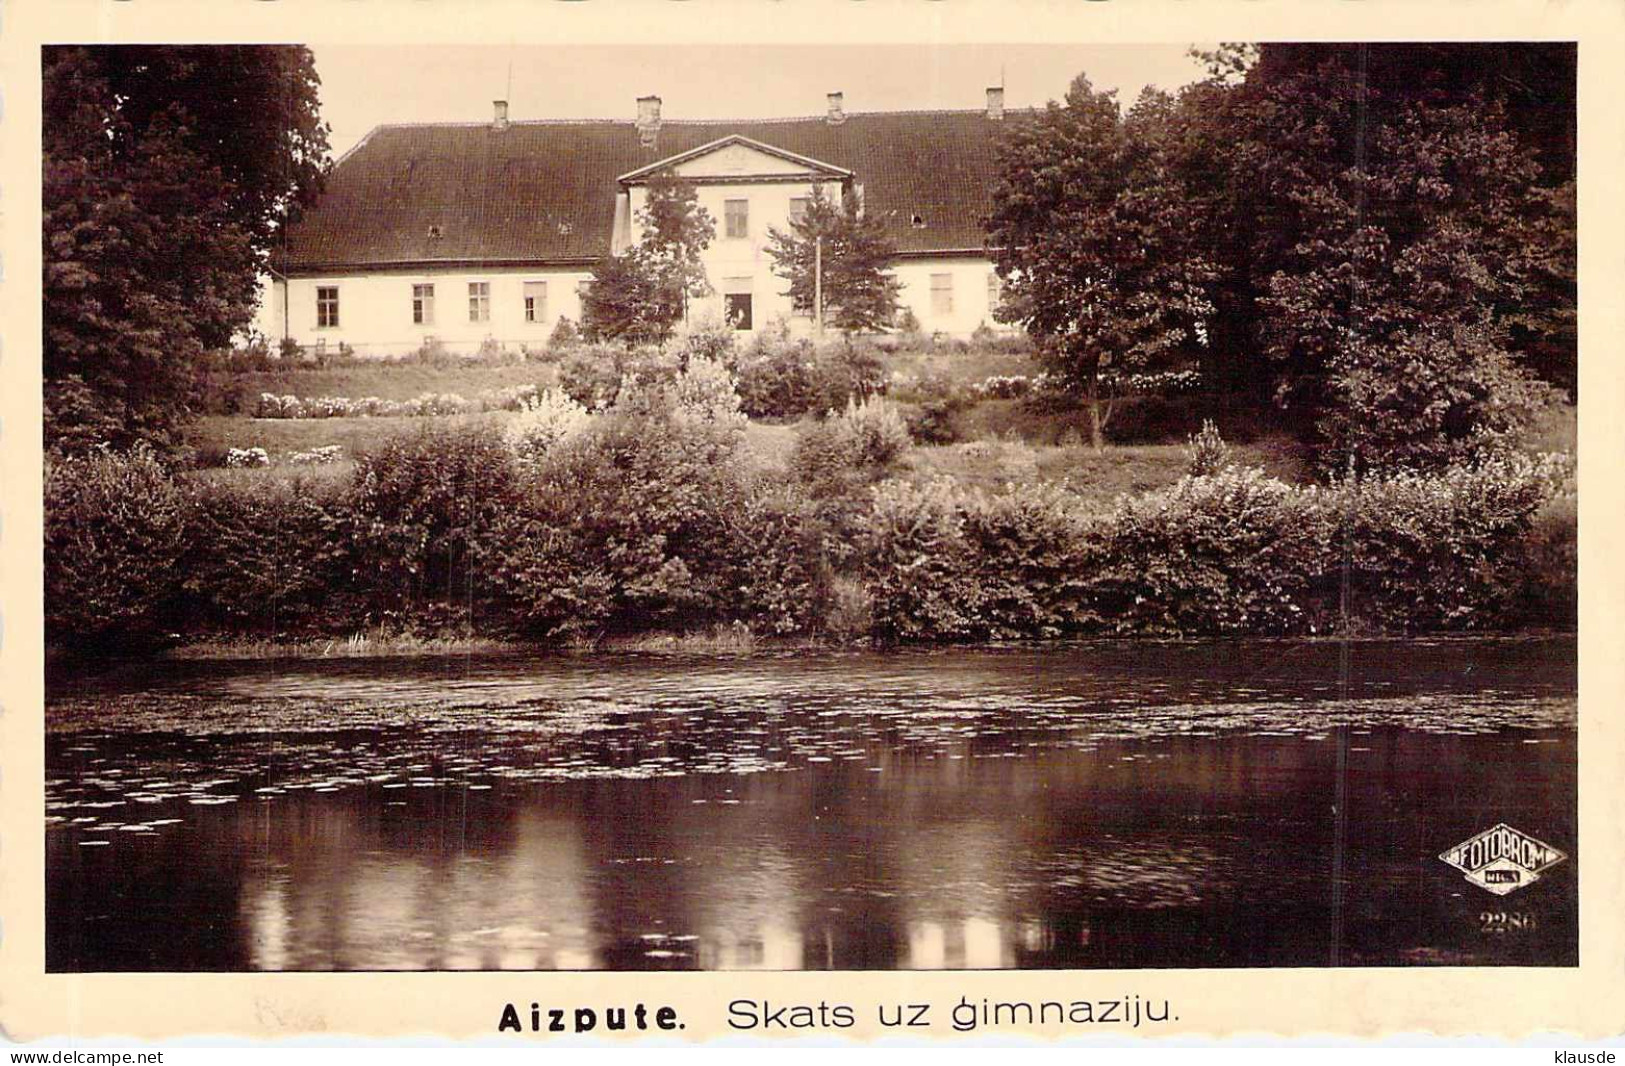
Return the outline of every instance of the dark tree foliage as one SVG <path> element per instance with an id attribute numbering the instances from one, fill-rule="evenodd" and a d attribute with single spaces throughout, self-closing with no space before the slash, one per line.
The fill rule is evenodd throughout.
<path id="1" fill-rule="evenodd" d="M 49 448 L 72 452 L 106 442 L 120 447 L 141 440 L 172 448 L 189 411 L 197 360 L 207 351 L 225 346 L 252 318 L 258 277 L 284 224 L 318 193 L 327 164 L 327 128 L 318 115 L 318 77 L 308 49 L 289 46 L 46 47 L 43 57 L 43 194 L 45 431 Z"/>
<path id="2" fill-rule="evenodd" d="M 789 283 L 788 295 L 796 307 L 812 313 L 818 293 L 817 266 L 822 263 L 822 306 L 825 322 L 848 335 L 881 330 L 890 326 L 896 313 L 900 284 L 889 271 L 896 253 L 879 219 L 866 216 L 854 192 L 847 190 L 838 204 L 816 186 L 801 218 L 792 220 L 789 234 L 772 227 L 767 252 L 774 262 L 774 272 Z"/>
<path id="3" fill-rule="evenodd" d="M 709 212 L 699 204 L 693 184 L 664 173 L 650 181 L 646 205 L 637 213 L 642 235 L 637 245 L 618 255 L 606 257 L 593 266 L 593 281 L 583 304 L 583 331 L 589 339 L 621 341 L 630 344 L 663 343 L 687 313 L 689 300 L 711 292 L 701 255 L 715 235 L 715 223 Z"/>
<path id="4" fill-rule="evenodd" d="M 1145 93 L 1126 117 L 1120 114 L 1113 92 L 1097 92 L 1081 74 L 1072 84 L 1064 104 L 1051 103 L 1046 110 L 1013 129 L 1001 147 L 1001 173 L 988 226 L 998 272 L 1006 280 L 998 318 L 1021 323 L 1038 342 L 1050 369 L 1088 404 L 1093 446 L 1102 447 L 1118 386 L 1126 375 L 1189 358 L 1196 348 L 1196 326 L 1211 310 L 1205 290 L 1214 273 L 1192 242 L 1195 220 L 1178 174 L 1170 167 L 1167 142 L 1174 99 L 1152 90 Z"/>
<path id="5" fill-rule="evenodd" d="M 1569 45 L 1271 45 L 1253 49 L 1231 45 L 1207 56 L 1212 77 L 1182 93 L 1173 140 L 1177 166 L 1200 216 L 1205 250 L 1218 268 L 1207 370 L 1216 384 L 1284 384 L 1304 400 L 1301 385 L 1325 379 L 1324 338 L 1351 314 L 1380 330 L 1390 328 L 1389 311 L 1414 319 L 1442 314 L 1485 317 L 1499 335 L 1496 345 L 1545 380 L 1572 390 L 1575 372 L 1574 53 Z M 1325 285 L 1326 315 L 1285 362 L 1281 343 L 1304 319 L 1280 312 L 1305 306 L 1305 286 Z M 1437 256 L 1433 269 L 1462 272 L 1452 294 L 1428 286 L 1410 290 L 1400 274 L 1374 277 L 1390 267 L 1424 271 L 1416 260 Z M 1256 360 L 1260 350 L 1277 356 L 1268 373 Z M 1459 238 L 1457 252 L 1444 251 L 1452 233 Z"/>

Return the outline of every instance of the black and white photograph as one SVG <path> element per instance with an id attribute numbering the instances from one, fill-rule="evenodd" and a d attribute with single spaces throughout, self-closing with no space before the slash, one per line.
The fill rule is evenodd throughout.
<path id="1" fill-rule="evenodd" d="M 41 49 L 45 972 L 53 974 L 333 971 L 1103 971 L 1580 966 L 1579 816 L 1577 54 L 1575 41 L 1053 43 L 1029 25 L 1016 44 L 45 44 Z"/>

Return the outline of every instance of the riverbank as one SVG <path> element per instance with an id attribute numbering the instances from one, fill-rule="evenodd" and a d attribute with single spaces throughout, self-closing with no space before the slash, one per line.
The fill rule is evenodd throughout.
<path id="1" fill-rule="evenodd" d="M 1496 450 L 1453 464 L 1288 480 L 1208 427 L 1189 444 L 1107 452 L 1084 484 L 1043 469 L 1030 447 L 1010 440 L 957 446 L 951 462 L 916 445 L 900 407 L 875 396 L 780 432 L 783 455 L 766 458 L 726 367 L 696 356 L 671 381 L 626 379 L 612 405 L 597 412 L 552 392 L 502 426 L 431 419 L 390 437 L 347 469 L 311 474 L 240 470 L 201 479 L 146 453 L 97 453 L 52 463 L 46 475 L 46 629 L 51 643 L 91 656 L 221 642 L 246 650 L 295 638 L 322 655 L 366 654 L 370 646 L 450 648 L 443 636 L 567 646 L 613 638 L 678 649 L 706 645 L 737 652 L 766 637 L 877 645 L 1128 636 L 1305 636 L 1349 630 L 1384 633 L 1454 632 L 1571 625 L 1574 616 L 1576 500 L 1571 456 Z"/>

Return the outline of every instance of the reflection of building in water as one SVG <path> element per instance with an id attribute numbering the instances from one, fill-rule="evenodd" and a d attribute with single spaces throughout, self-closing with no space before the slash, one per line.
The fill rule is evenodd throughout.
<path id="1" fill-rule="evenodd" d="M 914 921 L 909 923 L 907 956 L 900 962 L 904 969 L 982 969 L 1007 968 L 1013 963 L 1015 955 L 1011 941 L 1011 931 L 992 918 L 974 917 L 956 921 Z"/>
<path id="2" fill-rule="evenodd" d="M 306 823 L 301 832 L 270 841 L 270 859 L 246 869 L 240 906 L 253 967 L 260 969 L 592 969 L 599 965 L 590 930 L 591 914 L 578 824 L 571 818 L 522 811 L 514 825 L 514 840 L 510 848 L 468 847 L 421 850 L 409 847 L 410 836 L 391 841 L 353 808 L 342 808 Z"/>

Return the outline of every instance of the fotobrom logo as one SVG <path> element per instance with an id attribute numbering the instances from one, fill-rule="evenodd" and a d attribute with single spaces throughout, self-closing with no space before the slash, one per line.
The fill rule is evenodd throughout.
<path id="1" fill-rule="evenodd" d="M 1497 895 L 1506 895 L 1538 880 L 1540 873 L 1565 860 L 1566 854 L 1501 822 L 1453 847 L 1438 858 L 1464 872 L 1466 881 Z"/>

